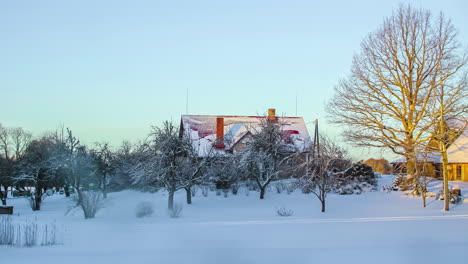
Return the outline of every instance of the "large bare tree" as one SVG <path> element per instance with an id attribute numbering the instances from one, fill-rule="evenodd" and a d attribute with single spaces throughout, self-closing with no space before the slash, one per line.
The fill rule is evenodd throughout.
<path id="1" fill-rule="evenodd" d="M 437 96 L 439 96 L 441 87 L 448 85 L 455 87 L 466 87 L 466 73 L 465 68 L 467 57 L 456 38 L 457 34 L 451 22 L 441 14 L 434 20 L 429 11 L 421 9 L 415 9 L 410 6 L 401 5 L 390 17 L 385 19 L 383 25 L 376 31 L 368 35 L 361 43 L 361 51 L 354 56 L 350 75 L 339 83 L 335 89 L 335 96 L 328 102 L 327 111 L 332 122 L 339 125 L 344 125 L 348 128 L 344 135 L 347 140 L 357 146 L 385 148 L 406 158 L 406 167 L 409 174 L 415 173 L 416 153 L 427 144 L 431 137 L 431 130 L 434 126 L 434 114 L 439 110 Z M 463 89 L 447 89 L 444 94 L 445 98 L 456 98 Z"/>

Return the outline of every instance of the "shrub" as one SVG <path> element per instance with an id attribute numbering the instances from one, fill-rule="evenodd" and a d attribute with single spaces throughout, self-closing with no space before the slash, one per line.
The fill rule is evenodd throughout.
<path id="1" fill-rule="evenodd" d="M 377 180 L 376 176 L 371 167 L 365 164 L 358 162 L 343 172 L 341 173 L 335 173 L 335 183 L 333 189 L 333 191 L 339 194 L 360 194 L 364 192 L 372 191 L 377 189 Z"/>
<path id="2" fill-rule="evenodd" d="M 202 195 L 205 197 L 209 196 L 208 195 L 209 187 L 205 186 L 202 186 L 201 190 L 202 188 Z"/>
<path id="3" fill-rule="evenodd" d="M 284 207 L 279 207 L 281 208 L 276 208 L 276 214 L 279 216 L 285 217 L 289 216 L 292 216 L 294 213 L 294 211 L 290 209 L 288 209 Z"/>
<path id="4" fill-rule="evenodd" d="M 74 207 L 79 207 L 83 210 L 84 216 L 85 219 L 94 218 L 99 209 L 103 208 L 103 197 L 101 193 L 100 192 L 90 191 L 78 191 L 76 195 L 72 197 L 75 202 L 76 202 L 76 206 Z"/>
<path id="5" fill-rule="evenodd" d="M 398 177 L 393 180 L 393 190 L 398 191 L 403 184 L 404 182 L 404 177 L 402 175 L 398 175 Z"/>
<path id="6" fill-rule="evenodd" d="M 152 215 L 154 211 L 152 203 L 147 201 L 145 201 L 137 204 L 136 212 L 136 216 L 137 218 L 148 217 Z"/>
<path id="7" fill-rule="evenodd" d="M 294 184 L 290 184 L 288 185 L 286 190 L 288 195 L 289 195 L 294 192 L 294 191 L 296 187 Z"/>
<path id="8" fill-rule="evenodd" d="M 216 195 L 219 196 L 221 196 L 221 190 L 219 189 L 216 190 Z"/>
<path id="9" fill-rule="evenodd" d="M 237 195 L 238 193 L 239 188 L 240 188 L 239 184 L 232 184 L 231 186 L 231 190 L 233 195 Z"/>
<path id="10" fill-rule="evenodd" d="M 192 197 L 195 197 L 199 188 L 196 187 L 198 186 L 192 186 L 191 189 L 191 193 Z"/>
<path id="11" fill-rule="evenodd" d="M 230 189 L 232 182 L 226 179 L 219 179 L 215 181 L 214 181 L 216 188 L 217 189 L 221 189 L 225 190 Z"/>
<path id="12" fill-rule="evenodd" d="M 168 215 L 172 218 L 178 218 L 181 214 L 183 210 L 183 208 L 182 204 L 178 203 L 175 203 L 172 209 L 168 209 Z"/>
<path id="13" fill-rule="evenodd" d="M 282 181 L 278 181 L 276 182 L 275 182 L 274 186 L 278 194 L 280 194 L 285 190 L 287 189 L 287 184 Z"/>

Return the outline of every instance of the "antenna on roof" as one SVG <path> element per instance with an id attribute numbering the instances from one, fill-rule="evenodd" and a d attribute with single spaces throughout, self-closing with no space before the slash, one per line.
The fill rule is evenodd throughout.
<path id="1" fill-rule="evenodd" d="M 188 92 L 188 88 L 186 88 L 186 115 L 188 115 L 188 103 L 189 97 L 188 99 L 189 95 Z"/>

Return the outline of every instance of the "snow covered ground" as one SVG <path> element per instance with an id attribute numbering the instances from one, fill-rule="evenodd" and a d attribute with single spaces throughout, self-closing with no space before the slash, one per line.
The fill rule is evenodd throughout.
<path id="1" fill-rule="evenodd" d="M 330 195 L 327 201 L 327 213 L 321 213 L 319 201 L 311 194 L 303 194 L 298 190 L 289 195 L 285 192 L 278 194 L 272 188 L 264 200 L 259 200 L 257 192 L 242 190 L 235 196 L 231 194 L 226 198 L 211 192 L 205 198 L 199 190 L 191 205 L 184 205 L 182 216 L 176 219 L 168 217 L 166 211 L 167 193 L 145 193 L 129 190 L 110 194 L 105 206 L 94 219 L 84 220 L 81 211 L 77 210 L 65 215 L 65 211 L 71 202 L 61 194 L 46 198 L 41 212 L 32 212 L 24 198 L 11 198 L 8 203 L 15 206 L 14 222 L 35 219 L 40 223 L 56 222 L 63 230 L 63 245 L 46 247 L 22 248 L 0 246 L 1 263 L 102 263 L 263 263 L 468 263 L 468 202 L 452 206 L 450 212 L 442 212 L 442 202 L 429 197 L 427 208 L 423 208 L 421 199 L 404 196 L 401 191 L 388 193 L 380 191 L 351 196 Z M 135 218 L 136 205 L 143 201 L 151 201 L 155 207 L 155 215 L 145 218 Z M 294 210 L 294 215 L 289 217 L 278 217 L 274 209 L 281 206 Z M 452 183 L 462 186 L 462 193 L 468 198 L 468 183 Z M 430 184 L 430 191 L 441 189 L 441 182 L 436 181 Z M 382 176 L 379 184 L 390 183 L 394 176 Z M 185 193 L 180 191 L 176 196 L 176 201 L 184 203 Z"/>

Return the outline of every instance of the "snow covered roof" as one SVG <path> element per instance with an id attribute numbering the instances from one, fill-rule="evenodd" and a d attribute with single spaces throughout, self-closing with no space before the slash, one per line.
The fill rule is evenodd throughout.
<path id="1" fill-rule="evenodd" d="M 267 118 L 266 116 L 240 116 L 206 115 L 182 115 L 181 120 L 181 131 L 189 134 L 199 152 L 199 156 L 205 156 L 209 152 L 216 140 L 216 128 L 217 118 L 224 118 L 224 129 L 223 134 L 224 136 L 225 150 L 231 150 L 246 134 L 254 132 L 260 126 L 261 122 Z M 310 137 L 304 121 L 302 117 L 277 117 L 279 122 L 283 125 L 283 136 L 286 143 L 294 146 L 299 149 L 303 149 L 309 146 L 310 142 Z"/>
<path id="2" fill-rule="evenodd" d="M 460 129 L 464 128 L 464 131 L 460 135 L 450 146 L 447 150 L 448 163 L 468 163 L 468 118 L 459 118 L 455 119 L 446 119 L 447 124 L 450 128 L 455 129 Z M 429 162 L 436 163 L 442 163 L 441 157 L 440 153 L 435 152 L 428 154 L 425 154 L 424 158 L 423 156 L 418 157 L 421 161 L 425 160 Z M 406 158 L 401 158 L 390 162 L 393 163 L 401 163 L 406 162 Z"/>

